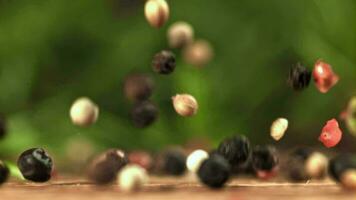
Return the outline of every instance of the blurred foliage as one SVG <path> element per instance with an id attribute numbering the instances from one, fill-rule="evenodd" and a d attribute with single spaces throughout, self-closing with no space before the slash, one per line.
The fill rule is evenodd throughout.
<path id="1" fill-rule="evenodd" d="M 290 119 L 290 129 L 280 145 L 318 144 L 317 138 L 322 127 L 327 120 L 338 116 L 350 97 L 356 93 L 356 1 L 352 0 L 208 0 L 170 0 L 171 16 L 167 24 L 159 30 L 151 28 L 145 20 L 143 12 L 144 0 L 0 0 L 0 111 L 8 117 L 9 133 L 7 138 L 0 142 L 0 155 L 15 156 L 27 147 L 40 146 L 47 148 L 58 156 L 65 156 L 66 144 L 74 138 L 81 137 L 92 142 L 97 150 L 117 146 L 126 149 L 140 148 L 157 150 L 167 145 L 184 143 L 191 138 L 208 138 L 215 144 L 224 137 L 236 133 L 248 135 L 254 143 L 271 143 L 269 132 L 270 123 L 276 118 L 282 116 Z M 188 65 L 181 59 L 181 53 L 177 52 L 178 66 L 175 72 L 168 77 L 152 73 L 150 64 L 153 54 L 167 47 L 166 32 L 168 25 L 179 20 L 187 21 L 194 26 L 197 38 L 208 39 L 214 47 L 215 59 L 202 70 Z M 156 90 L 152 98 L 160 108 L 160 119 L 152 126 L 145 129 L 134 128 L 128 117 L 131 105 L 122 95 L 122 79 L 131 71 L 149 72 L 156 80 Z M 289 68 L 298 61 L 310 68 L 319 57 L 329 62 L 342 79 L 328 94 L 320 94 L 313 85 L 301 92 L 294 92 L 285 84 Z M 89 96 L 101 107 L 99 122 L 92 127 L 84 129 L 73 126 L 69 118 L 69 107 L 78 96 Z M 199 114 L 192 118 L 180 118 L 173 110 L 170 97 L 181 92 L 192 93 L 200 103 Z M 344 131 L 346 139 L 342 142 L 346 145 L 356 141 Z"/>

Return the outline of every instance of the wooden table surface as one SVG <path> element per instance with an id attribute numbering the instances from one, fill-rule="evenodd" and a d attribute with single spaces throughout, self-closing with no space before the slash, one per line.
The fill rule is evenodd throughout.
<path id="1" fill-rule="evenodd" d="M 356 200 L 356 192 L 347 191 L 343 189 L 330 180 L 318 181 L 310 181 L 306 183 L 289 183 L 285 181 L 273 181 L 265 182 L 249 179 L 237 179 L 230 181 L 228 185 L 224 188 L 219 190 L 212 190 L 201 185 L 190 178 L 160 178 L 154 177 L 140 192 L 128 193 L 121 192 L 117 185 L 113 185 L 102 187 L 96 186 L 86 181 L 69 179 L 55 180 L 49 183 L 41 184 L 37 184 L 26 182 L 21 182 L 11 181 L 0 187 L 0 200 L 23 200 L 27 199 L 36 200 L 55 200 L 59 199 L 78 200 L 86 199 L 107 200 L 129 199 L 148 200 L 221 200 L 256 200 L 260 199 L 267 200 L 317 200 L 321 199 L 340 200 Z"/>

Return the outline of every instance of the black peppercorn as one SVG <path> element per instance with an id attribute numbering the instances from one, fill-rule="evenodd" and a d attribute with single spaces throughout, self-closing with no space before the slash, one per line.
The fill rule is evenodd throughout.
<path id="1" fill-rule="evenodd" d="M 144 74 L 134 73 L 136 74 L 131 74 L 129 75 L 124 79 L 123 88 L 124 93 L 125 97 L 131 101 L 135 101 L 134 102 L 146 100 L 151 96 L 154 89 L 154 83 L 153 79 L 149 76 L 145 74 Z"/>
<path id="2" fill-rule="evenodd" d="M 199 178 L 201 182 L 212 188 L 220 188 L 228 181 L 230 174 L 230 166 L 228 162 L 225 158 L 220 155 L 216 154 L 213 154 L 207 159 L 202 162 L 199 169 L 197 173 Z"/>
<path id="3" fill-rule="evenodd" d="M 262 146 L 258 146 L 254 147 L 252 154 L 252 165 L 255 170 L 270 171 L 278 165 L 279 161 L 276 148 L 272 146 L 268 145 L 264 145 Z"/>
<path id="4" fill-rule="evenodd" d="M 217 152 L 221 155 L 228 161 L 232 168 L 238 168 L 246 164 L 249 158 L 251 153 L 249 140 L 244 136 L 236 135 L 236 136 L 229 138 L 225 139 L 223 142 L 222 141 L 218 147 Z"/>
<path id="5" fill-rule="evenodd" d="M 163 50 L 155 55 L 152 62 L 152 67 L 155 72 L 162 74 L 168 74 L 172 73 L 175 69 L 176 65 L 176 61 L 175 56 L 171 51 Z"/>
<path id="6" fill-rule="evenodd" d="M 116 179 L 117 174 L 121 168 L 122 169 L 128 162 L 128 159 L 126 155 L 122 150 L 118 149 L 109 149 L 93 159 L 89 167 L 88 172 L 88 176 L 90 180 L 95 181 L 93 182 L 100 185 L 104 184 L 108 184 L 112 182 Z"/>
<path id="7" fill-rule="evenodd" d="M 301 90 L 307 87 L 308 87 L 309 83 L 310 83 L 311 77 L 312 74 L 310 70 L 299 64 L 297 64 L 297 65 L 291 68 L 289 74 L 288 80 L 288 84 L 295 90 Z"/>
<path id="8" fill-rule="evenodd" d="M 159 159 L 161 159 L 160 168 L 162 168 L 163 173 L 170 175 L 177 176 L 183 175 L 185 173 L 186 169 L 186 157 L 182 151 L 175 149 L 170 149 L 163 153 L 162 157 Z"/>
<path id="9" fill-rule="evenodd" d="M 7 129 L 6 125 L 6 121 L 4 117 L 0 115 L 0 139 L 2 139 L 6 134 Z"/>
<path id="10" fill-rule="evenodd" d="M 299 148 L 293 152 L 289 158 L 287 165 L 288 174 L 291 180 L 296 181 L 305 181 L 312 178 L 319 178 L 317 179 L 324 177 L 326 173 L 328 162 L 328 160 L 325 155 L 324 155 L 309 148 Z"/>
<path id="11" fill-rule="evenodd" d="M 134 106 L 131 112 L 131 117 L 133 122 L 136 127 L 143 128 L 148 126 L 155 122 L 158 117 L 158 113 L 159 113 L 158 109 L 155 104 L 154 104 L 149 101 L 142 101 L 144 102 L 139 102 L 136 104 Z"/>
<path id="12" fill-rule="evenodd" d="M 293 151 L 289 157 L 287 165 L 288 173 L 289 178 L 294 181 L 304 181 L 309 179 L 310 178 L 306 172 L 305 167 L 305 162 L 307 158 L 311 155 L 313 151 L 309 148 L 299 148 L 294 151 Z"/>
<path id="13" fill-rule="evenodd" d="M 348 154 L 341 154 L 330 160 L 329 169 L 329 173 L 333 179 L 342 184 L 345 188 L 349 189 L 356 190 L 356 158 L 354 155 Z"/>
<path id="14" fill-rule="evenodd" d="M 343 154 L 339 155 L 330 160 L 328 169 L 329 173 L 334 180 L 340 181 L 340 179 L 342 175 L 346 170 L 351 169 L 356 169 L 356 157 L 350 154 Z"/>
<path id="15" fill-rule="evenodd" d="M 36 182 L 44 182 L 48 181 L 51 177 L 52 167 L 53 169 L 53 163 L 51 158 L 44 149 L 40 148 L 33 148 L 23 152 L 19 157 L 17 163 L 18 167 L 22 174 L 25 179 Z"/>
<path id="16" fill-rule="evenodd" d="M 0 160 L 0 185 L 6 182 L 9 176 L 9 170 L 8 168 L 3 161 Z"/>

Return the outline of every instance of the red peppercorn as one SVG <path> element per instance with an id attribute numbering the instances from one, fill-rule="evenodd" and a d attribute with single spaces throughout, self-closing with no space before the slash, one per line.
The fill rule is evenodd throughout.
<path id="1" fill-rule="evenodd" d="M 135 164 L 147 170 L 151 170 L 151 169 L 153 166 L 153 159 L 149 153 L 142 151 L 134 151 L 130 153 L 129 153 L 128 157 L 129 161 L 131 164 Z"/>
<path id="2" fill-rule="evenodd" d="M 339 127 L 339 125 L 336 119 L 332 119 L 327 122 L 327 123 L 323 128 L 321 133 L 319 137 L 319 140 L 328 148 L 330 148 L 336 146 L 340 141 L 342 137 L 342 132 Z"/>
<path id="3" fill-rule="evenodd" d="M 318 60 L 315 65 L 313 72 L 313 77 L 317 88 L 320 92 L 325 93 L 327 92 L 338 82 L 339 78 L 333 71 L 330 65 L 320 60 Z"/>

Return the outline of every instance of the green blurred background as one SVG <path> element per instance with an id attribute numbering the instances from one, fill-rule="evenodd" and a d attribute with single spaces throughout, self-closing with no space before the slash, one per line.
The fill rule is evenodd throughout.
<path id="1" fill-rule="evenodd" d="M 81 150 L 81 145 L 91 146 L 93 152 L 112 147 L 157 150 L 169 145 L 184 144 L 192 138 L 198 138 L 210 141 L 213 146 L 224 137 L 237 133 L 245 134 L 255 143 L 275 143 L 269 136 L 270 123 L 277 117 L 289 118 L 290 126 L 285 137 L 277 144 L 281 146 L 308 145 L 321 145 L 317 140 L 322 127 L 328 119 L 337 118 L 351 96 L 356 95 L 356 1 L 350 0 L 168 0 L 172 14 L 167 24 L 160 29 L 151 28 L 145 20 L 143 9 L 144 0 L 0 0 L 0 112 L 6 115 L 9 123 L 9 132 L 6 138 L 0 142 L 0 155 L 7 157 L 15 156 L 27 148 L 40 145 L 62 159 L 67 155 L 68 147 Z M 210 64 L 201 69 L 186 64 L 177 51 L 178 64 L 175 72 L 168 76 L 154 74 L 151 69 L 151 59 L 155 53 L 168 47 L 166 32 L 169 25 L 182 20 L 191 23 L 195 29 L 196 37 L 209 40 L 214 48 L 215 56 Z M 150 73 L 157 84 L 152 99 L 160 108 L 160 118 L 153 126 L 143 129 L 134 128 L 129 118 L 130 104 L 124 97 L 122 91 L 122 79 L 132 71 Z M 339 83 L 326 94 L 319 93 L 312 82 L 309 88 L 301 92 L 295 92 L 285 84 L 290 66 L 299 62 L 311 69 L 315 61 L 320 58 L 331 64 L 340 77 Z M 69 109 L 73 101 L 79 96 L 90 96 L 100 107 L 100 116 L 97 124 L 89 128 L 79 128 L 72 125 L 69 116 Z M 170 97 L 181 92 L 194 94 L 200 105 L 200 110 L 194 118 L 184 118 L 177 115 L 172 107 Z M 342 123 L 344 138 L 339 148 L 353 148 L 355 140 L 347 131 Z"/>

